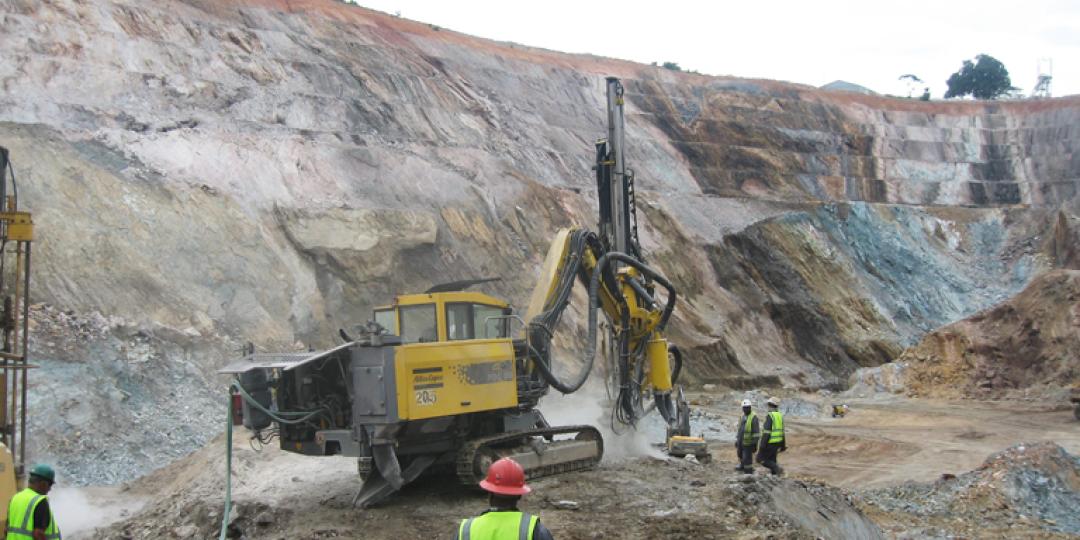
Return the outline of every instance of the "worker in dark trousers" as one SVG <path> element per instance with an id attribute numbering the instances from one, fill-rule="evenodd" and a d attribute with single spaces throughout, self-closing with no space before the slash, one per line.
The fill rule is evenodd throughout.
<path id="1" fill-rule="evenodd" d="M 491 464 L 488 470 L 486 479 L 479 483 L 480 487 L 489 493 L 490 509 L 477 517 L 462 520 L 454 538 L 458 540 L 554 540 L 550 531 L 539 522 L 539 518 L 518 510 L 517 505 L 521 497 L 532 490 L 526 485 L 524 471 L 520 464 L 509 458 L 502 458 Z"/>
<path id="2" fill-rule="evenodd" d="M 783 474 L 783 469 L 778 463 L 778 453 L 786 451 L 786 440 L 782 413 L 778 410 L 780 402 L 777 397 L 770 397 L 767 402 L 768 412 L 763 425 L 759 451 L 757 457 L 757 461 L 770 470 L 773 475 Z"/>
<path id="3" fill-rule="evenodd" d="M 735 470 L 748 474 L 753 473 L 753 457 L 758 445 L 760 436 L 760 427 L 758 419 L 752 411 L 752 402 L 748 399 L 744 399 L 741 404 L 743 415 L 736 429 L 736 439 L 735 443 L 739 464 Z"/>

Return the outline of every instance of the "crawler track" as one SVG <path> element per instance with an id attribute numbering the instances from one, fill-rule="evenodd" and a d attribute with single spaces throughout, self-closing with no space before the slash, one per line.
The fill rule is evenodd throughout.
<path id="1" fill-rule="evenodd" d="M 579 425 L 577 426 L 564 426 L 515 432 L 480 438 L 470 441 L 459 450 L 457 460 L 457 476 L 463 484 L 474 485 L 484 478 L 487 467 L 493 460 L 503 456 L 531 452 L 544 458 L 540 461 L 548 462 L 537 466 L 530 466 L 527 460 L 523 460 L 527 477 L 531 479 L 574 471 L 593 468 L 600 462 L 603 452 L 603 440 L 599 431 L 591 426 Z M 595 441 L 596 449 L 594 454 L 584 458 L 580 457 L 581 445 L 575 445 L 577 452 L 566 452 L 574 457 L 561 462 L 557 454 L 571 442 Z M 576 438 L 570 440 L 553 440 L 555 436 L 577 432 Z M 511 446 L 507 444 L 520 442 Z"/>

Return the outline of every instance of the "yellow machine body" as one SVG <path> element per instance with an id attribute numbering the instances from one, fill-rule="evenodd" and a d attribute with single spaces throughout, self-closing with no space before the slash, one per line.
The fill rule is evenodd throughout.
<path id="1" fill-rule="evenodd" d="M 512 342 L 508 339 L 493 339 L 410 344 L 397 347 L 395 352 L 398 410 L 400 420 L 415 420 L 509 408 L 517 405 L 517 390 Z"/>
<path id="2" fill-rule="evenodd" d="M 28 242 L 33 240 L 33 223 L 31 214 L 27 212 L 12 212 L 0 212 L 0 222 L 6 223 L 6 236 L 9 241 L 24 241 Z"/>
<path id="3" fill-rule="evenodd" d="M 523 319 L 527 321 L 533 320 L 550 301 L 557 291 L 557 277 L 566 261 L 566 255 L 569 249 L 568 239 L 572 229 L 564 228 L 558 231 L 552 241 L 542 266 L 539 280 L 532 293 Z M 591 265 L 585 264 L 590 268 L 596 265 L 594 258 Z"/>
<path id="4" fill-rule="evenodd" d="M 395 347 L 395 374 L 398 415 L 401 420 L 418 420 L 514 407 L 518 404 L 514 354 L 512 340 L 507 337 L 507 318 L 501 314 L 509 305 L 503 301 L 483 293 L 464 291 L 399 295 L 391 305 L 375 308 L 376 319 L 392 333 L 399 334 L 404 330 L 408 343 Z M 409 326 L 408 310 L 428 311 L 424 319 L 434 321 L 434 325 L 415 332 Z"/>
<path id="5" fill-rule="evenodd" d="M 515 407 L 518 403 L 514 350 L 512 341 L 508 336 L 508 319 L 489 315 L 482 320 L 473 318 L 471 331 L 462 334 L 452 311 L 466 306 L 500 313 L 510 305 L 495 297 L 479 292 L 456 291 L 448 292 L 398 295 L 392 304 L 375 308 L 375 320 L 392 333 L 403 336 L 406 343 L 395 348 L 396 401 L 400 420 L 416 420 Z M 621 287 L 630 307 L 630 319 L 635 343 L 646 339 L 647 378 L 641 382 L 644 388 L 656 391 L 670 391 L 672 386 L 667 340 L 654 330 L 659 321 L 659 313 L 637 305 L 635 291 L 627 284 Z M 540 283 L 549 283 L 535 288 L 525 317 L 534 317 L 551 298 L 557 288 L 557 277 L 566 258 L 569 236 L 573 229 L 563 229 L 558 232 L 543 266 Z M 433 321 L 435 325 L 419 330 L 409 322 L 408 310 L 427 310 L 426 321 Z M 615 312 L 617 302 L 603 291 L 600 302 Z M 637 278 L 635 269 L 623 269 L 618 279 Z"/>
<path id="6" fill-rule="evenodd" d="M 12 455 L 6 445 L 0 442 L 0 518 L 6 524 L 9 503 L 14 495 L 18 492 L 18 487 L 15 467 Z"/>
<path id="7" fill-rule="evenodd" d="M 668 343 L 666 339 L 659 338 L 648 341 L 646 352 L 646 356 L 650 366 L 649 375 L 649 379 L 654 389 L 660 391 L 669 391 L 673 388 L 668 353 Z"/>
<path id="8" fill-rule="evenodd" d="M 35 367 L 28 362 L 31 249 L 34 238 L 34 225 L 31 213 L 19 210 L 14 175 L 11 180 L 11 191 L 8 190 L 7 170 L 12 169 L 7 149 L 0 147 L 0 244 L 0 268 L 6 268 L 0 279 L 0 298 L 4 298 L 0 328 L 0 396 L 0 425 L 5 428 L 0 435 L 0 514 L 6 523 L 9 502 L 20 487 L 26 456 L 26 442 L 28 370 Z M 7 259 L 12 254 L 15 261 Z"/>
<path id="9" fill-rule="evenodd" d="M 704 438 L 700 437 L 685 436 L 675 435 L 668 438 L 667 449 L 670 456 L 677 457 L 684 457 L 688 455 L 694 455 L 699 461 L 706 462 L 711 459 L 711 454 L 708 452 L 707 443 Z"/>

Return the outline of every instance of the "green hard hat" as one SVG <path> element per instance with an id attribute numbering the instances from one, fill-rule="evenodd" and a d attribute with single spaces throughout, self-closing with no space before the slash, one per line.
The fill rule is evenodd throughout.
<path id="1" fill-rule="evenodd" d="M 53 483 L 55 482 L 55 471 L 49 464 L 34 464 L 30 470 L 29 475 L 35 476 Z"/>

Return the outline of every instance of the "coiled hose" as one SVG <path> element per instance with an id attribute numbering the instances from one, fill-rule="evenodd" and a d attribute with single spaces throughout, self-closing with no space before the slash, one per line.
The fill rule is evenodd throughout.
<path id="1" fill-rule="evenodd" d="M 567 382 L 560 380 L 551 369 L 550 354 L 550 344 L 553 334 L 553 330 L 557 325 L 569 301 L 575 278 L 582 275 L 581 268 L 582 257 L 588 244 L 598 242 L 594 234 L 584 229 L 572 231 L 570 238 L 567 259 L 558 277 L 556 294 L 544 305 L 545 309 L 530 321 L 528 327 L 528 347 L 537 369 L 548 384 L 563 394 L 573 393 L 579 389 L 587 379 L 592 369 L 592 362 L 590 358 L 574 378 Z"/>

